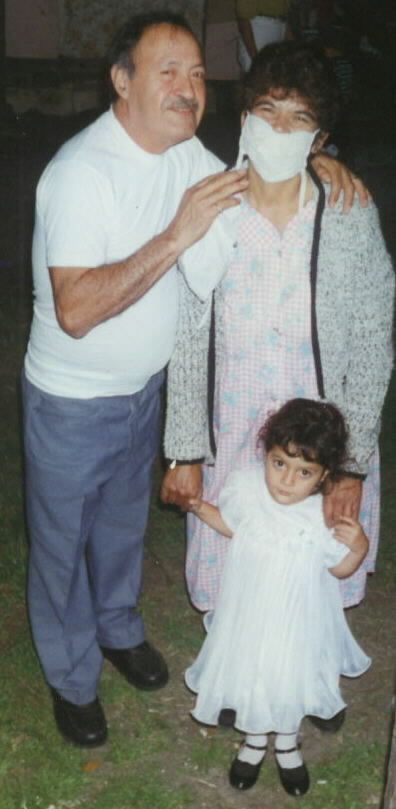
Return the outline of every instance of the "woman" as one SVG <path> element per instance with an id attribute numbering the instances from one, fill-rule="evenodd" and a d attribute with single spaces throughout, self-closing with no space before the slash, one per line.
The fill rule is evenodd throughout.
<path id="1" fill-rule="evenodd" d="M 370 549 L 362 568 L 342 583 L 344 606 L 357 605 L 364 596 L 366 575 L 374 569 L 378 541 L 379 484 L 377 443 L 381 411 L 392 365 L 391 334 L 394 278 L 373 202 L 363 209 L 355 202 L 348 216 L 343 216 L 340 202 L 331 208 L 326 198 L 327 193 L 312 170 L 305 171 L 306 157 L 321 148 L 336 119 L 338 104 L 337 88 L 325 61 L 307 46 L 285 41 L 267 46 L 256 57 L 243 85 L 243 118 L 239 163 L 247 154 L 249 186 L 240 205 L 236 224 L 234 252 L 215 294 L 211 329 L 203 305 L 185 288 L 177 346 L 169 368 L 165 455 L 175 460 L 164 479 L 161 496 L 165 502 L 183 503 L 183 498 L 196 495 L 201 489 L 201 460 L 203 475 L 203 499 L 214 504 L 228 472 L 256 459 L 258 427 L 274 409 L 295 396 L 333 401 L 342 411 L 350 432 L 349 459 L 343 479 L 328 489 L 323 503 L 326 522 L 331 527 L 342 513 L 360 521 L 370 541 Z M 188 515 L 187 582 L 193 604 L 202 611 L 214 608 L 227 548 L 227 540 Z M 212 361 L 206 374 L 208 345 Z"/>

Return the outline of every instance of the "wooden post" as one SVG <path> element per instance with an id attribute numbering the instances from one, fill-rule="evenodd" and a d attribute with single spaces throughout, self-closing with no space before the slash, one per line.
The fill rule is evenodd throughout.
<path id="1" fill-rule="evenodd" d="M 390 752 L 388 767 L 387 780 L 384 799 L 383 809 L 396 809 L 396 722 L 394 719 L 393 731 Z"/>
<path id="2" fill-rule="evenodd" d="M 6 80 L 5 76 L 6 70 L 6 48 L 5 25 L 5 0 L 0 0 L 0 110 L 4 110 L 6 103 Z"/>

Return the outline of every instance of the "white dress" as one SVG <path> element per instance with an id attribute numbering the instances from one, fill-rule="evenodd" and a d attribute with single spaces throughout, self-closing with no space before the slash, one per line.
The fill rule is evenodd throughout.
<path id="1" fill-rule="evenodd" d="M 298 504 L 287 506 L 276 503 L 269 494 L 264 481 L 264 469 L 262 464 L 231 473 L 219 497 L 219 506 L 223 519 L 234 534 L 226 560 L 217 606 L 206 622 L 208 633 L 197 659 L 185 672 L 186 685 L 198 695 L 192 715 L 199 721 L 208 724 L 217 724 L 220 709 L 229 708 L 236 710 L 236 727 L 248 733 L 278 732 L 289 733 L 296 732 L 303 717 L 309 714 L 328 719 L 346 706 L 339 689 L 339 675 L 355 677 L 366 671 L 371 662 L 354 639 L 345 619 L 337 580 L 327 569 L 338 565 L 349 549 L 334 538 L 323 522 L 321 495 L 313 495 Z"/>

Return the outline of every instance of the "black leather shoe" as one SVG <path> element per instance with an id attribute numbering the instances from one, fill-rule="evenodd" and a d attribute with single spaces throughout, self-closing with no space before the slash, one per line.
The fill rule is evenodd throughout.
<path id="1" fill-rule="evenodd" d="M 101 647 L 104 657 L 110 661 L 126 679 L 129 683 L 142 690 L 155 690 L 164 686 L 169 679 L 169 675 L 166 663 L 161 654 L 152 646 L 146 641 L 135 647 L 128 649 L 114 649 L 105 647 Z"/>
<path id="2" fill-rule="evenodd" d="M 263 758 L 256 766 L 247 762 L 242 761 L 237 757 L 233 759 L 229 772 L 229 780 L 231 785 L 238 790 L 246 790 L 254 786 L 258 778 L 264 759 L 264 755 L 268 746 L 260 748 L 245 743 L 245 746 L 250 747 L 254 749 L 263 751 Z"/>
<path id="3" fill-rule="evenodd" d="M 344 708 L 332 717 L 329 719 L 325 719 L 311 715 L 307 716 L 310 722 L 316 727 L 322 731 L 332 733 L 337 732 L 342 726 L 345 720 L 346 714 L 346 709 Z"/>
<path id="4" fill-rule="evenodd" d="M 105 716 L 101 704 L 97 698 L 88 704 L 78 705 L 70 702 L 65 699 L 54 690 L 52 692 L 53 697 L 55 721 L 59 730 L 66 740 L 71 742 L 81 747 L 91 748 L 102 745 L 106 742 L 107 736 L 107 726 Z"/>
<path id="5" fill-rule="evenodd" d="M 276 757 L 276 762 L 281 783 L 286 792 L 291 795 L 297 797 L 304 795 L 308 791 L 310 784 L 309 774 L 306 766 L 304 762 L 299 766 L 294 768 L 282 768 Z M 300 748 L 298 747 L 294 747 L 287 750 L 281 750 L 275 749 L 274 751 L 276 755 L 282 755 L 282 753 L 287 753 L 294 752 Z"/>

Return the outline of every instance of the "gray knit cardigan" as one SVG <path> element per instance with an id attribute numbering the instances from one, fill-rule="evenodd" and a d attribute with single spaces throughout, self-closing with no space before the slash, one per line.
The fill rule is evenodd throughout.
<path id="1" fill-rule="evenodd" d="M 373 202 L 363 209 L 356 200 L 348 216 L 342 213 L 342 200 L 330 209 L 325 203 L 323 189 L 320 188 L 314 232 L 314 241 L 311 260 L 312 337 L 319 396 L 337 405 L 344 414 L 350 433 L 348 473 L 366 475 L 369 458 L 376 445 L 380 427 L 380 417 L 392 367 L 392 335 L 394 274 L 390 258 L 385 246 L 379 223 L 377 210 Z M 183 462 L 201 459 L 208 463 L 214 463 L 208 413 L 208 353 L 210 320 L 209 303 L 203 303 L 191 292 L 180 273 L 181 294 L 178 331 L 175 348 L 168 369 L 167 392 L 167 409 L 164 442 L 165 457 Z M 215 290 L 216 363 L 222 351 L 222 283 Z"/>

